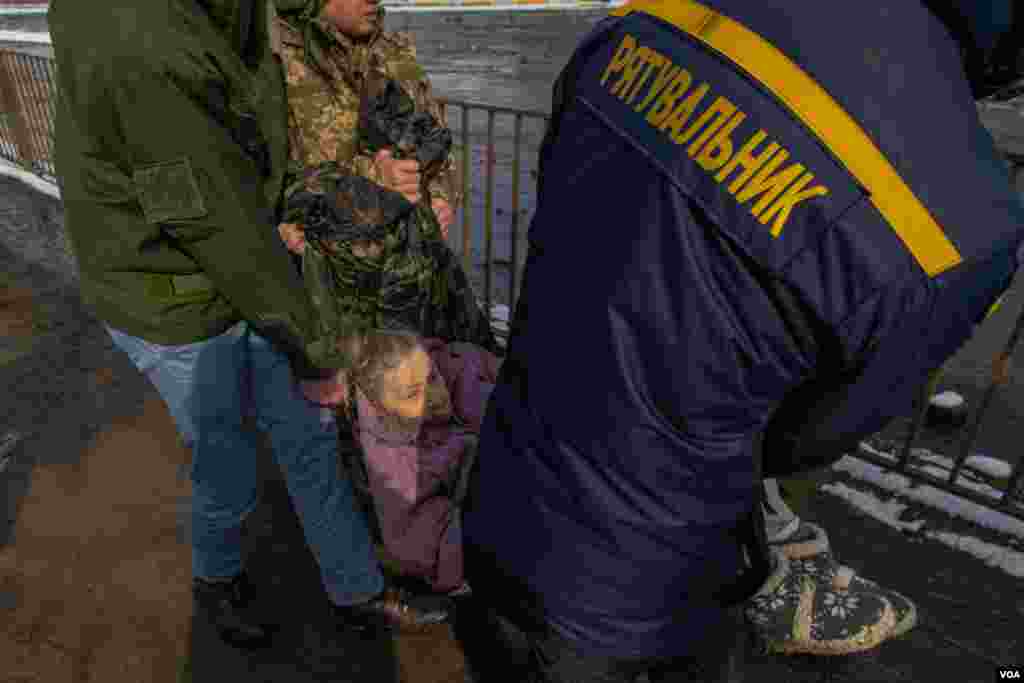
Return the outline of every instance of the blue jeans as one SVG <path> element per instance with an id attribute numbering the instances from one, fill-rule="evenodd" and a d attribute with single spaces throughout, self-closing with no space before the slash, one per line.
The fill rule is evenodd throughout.
<path id="1" fill-rule="evenodd" d="M 268 435 L 306 538 L 317 560 L 328 595 L 339 606 L 364 602 L 383 590 L 384 581 L 364 516 L 359 512 L 350 482 L 341 476 L 337 461 L 338 431 L 333 420 L 324 421 L 321 410 L 300 394 L 287 358 L 243 322 L 220 335 L 204 341 L 180 346 L 161 346 L 107 327 L 115 343 L 155 385 L 192 454 L 191 538 L 194 576 L 206 578 L 233 576 L 242 570 L 241 523 L 258 504 L 257 435 L 243 424 L 243 414 L 250 414 Z"/>

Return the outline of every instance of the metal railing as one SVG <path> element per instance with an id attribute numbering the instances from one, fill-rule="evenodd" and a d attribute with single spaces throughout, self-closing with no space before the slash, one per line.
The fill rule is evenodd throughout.
<path id="1" fill-rule="evenodd" d="M 483 272 L 482 295 L 485 310 L 491 311 L 494 300 L 494 278 L 496 266 L 507 262 L 509 277 L 504 304 L 511 308 L 518 295 L 525 250 L 521 248 L 522 233 L 525 226 L 522 197 L 524 169 L 531 172 L 527 177 L 536 177 L 532 169 L 528 169 L 524 157 L 524 124 L 530 121 L 545 125 L 549 117 L 546 112 L 498 106 L 481 103 L 441 98 L 440 103 L 449 127 L 458 134 L 459 143 L 457 149 L 462 180 L 461 220 L 460 224 L 462 261 L 467 274 L 473 272 L 472 256 L 473 250 L 473 163 L 471 152 L 474 137 L 470 118 L 474 111 L 486 114 L 486 131 L 480 144 L 483 187 L 482 226 L 483 253 L 481 264 Z M 512 121 L 510 185 L 510 257 L 506 260 L 496 260 L 494 253 L 495 242 L 496 182 L 499 152 L 495 130 L 499 118 Z M 452 109 L 459 109 L 458 126 L 454 126 L 447 113 Z M 536 158 L 535 153 L 529 157 L 529 162 L 534 162 Z"/>
<path id="2" fill-rule="evenodd" d="M 985 506 L 1024 520 L 1024 457 L 1019 461 L 1006 481 L 1001 495 L 993 493 L 999 488 L 988 485 L 978 486 L 979 482 L 959 481 L 970 468 L 968 462 L 981 431 L 981 427 L 996 394 L 1010 382 L 1013 354 L 1024 331 L 1024 309 L 1022 309 L 1004 347 L 992 360 L 990 382 L 977 409 L 973 410 L 959 439 L 957 452 L 947 471 L 940 476 L 933 472 L 924 471 L 925 463 L 915 463 L 915 443 L 921 438 L 932 396 L 939 378 L 938 374 L 922 388 L 917 399 L 917 409 L 898 452 L 891 457 L 880 456 L 862 445 L 857 454 L 859 458 Z"/>
<path id="3" fill-rule="evenodd" d="M 55 173 L 52 161 L 56 92 L 55 62 L 49 58 L 0 49 L 0 157 L 49 180 L 55 180 Z"/>
<path id="4" fill-rule="evenodd" d="M 532 139 L 526 132 L 527 123 L 544 125 L 548 113 L 451 99 L 441 99 L 446 118 L 457 139 L 463 188 L 458 252 L 469 276 L 480 268 L 483 281 L 473 283 L 477 294 L 489 312 L 495 301 L 495 273 L 500 265 L 508 269 L 508 281 L 504 296 L 499 297 L 512 311 L 518 296 L 525 253 L 522 242 L 526 222 L 522 198 L 524 190 L 531 205 L 533 193 L 529 179 L 536 175 L 529 165 L 536 162 L 536 154 L 524 155 L 524 150 L 538 143 L 543 131 L 535 131 Z M 55 68 L 51 59 L 0 50 L 0 156 L 48 180 L 55 180 L 52 161 L 55 88 Z M 898 455 L 883 457 L 865 447 L 850 455 L 1013 517 L 1024 520 L 1024 458 L 1016 465 L 1000 496 L 988 495 L 961 478 L 995 392 L 1009 380 L 1011 356 L 1024 327 L 1023 311 L 1002 353 L 993 362 L 993 381 L 963 434 L 959 450 L 947 475 L 939 477 L 915 461 L 913 445 L 920 435 L 932 386 L 925 387 L 920 400 L 920 408 Z M 495 257 L 497 200 L 496 185 L 500 175 L 511 184 L 508 259 Z M 502 176 L 497 161 L 501 155 L 497 133 L 499 124 L 511 121 L 511 168 Z M 473 112 L 485 114 L 487 123 L 479 130 L 473 130 Z M 474 176 L 482 178 L 483 188 L 479 194 L 473 182 Z M 474 231 L 481 232 L 482 245 L 474 245 Z M 482 246 L 479 259 L 474 259 L 474 246 Z M 448 114 L 457 109 L 459 115 L 454 122 Z M 482 221 L 473 222 L 477 211 L 482 212 Z M 483 173 L 473 174 L 474 166 L 480 166 Z M 473 199 L 482 193 L 478 207 Z"/>

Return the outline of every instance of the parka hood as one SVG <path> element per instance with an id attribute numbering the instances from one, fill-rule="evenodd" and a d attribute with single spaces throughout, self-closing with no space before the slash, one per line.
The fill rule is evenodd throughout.
<path id="1" fill-rule="evenodd" d="M 258 60 L 268 39 L 268 16 L 273 7 L 272 0 L 198 0 L 199 4 L 204 8 L 217 28 L 230 42 L 235 51 L 249 64 Z"/>

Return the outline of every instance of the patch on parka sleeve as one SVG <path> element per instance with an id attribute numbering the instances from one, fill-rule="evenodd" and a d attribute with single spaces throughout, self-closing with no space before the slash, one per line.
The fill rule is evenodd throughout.
<path id="1" fill-rule="evenodd" d="M 203 218 L 208 212 L 188 157 L 135 168 L 133 178 L 138 194 L 139 200 L 147 222 L 154 224 L 173 221 Z"/>

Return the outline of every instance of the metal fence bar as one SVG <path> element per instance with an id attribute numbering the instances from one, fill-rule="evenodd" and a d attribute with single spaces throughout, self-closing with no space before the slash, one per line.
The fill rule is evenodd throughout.
<path id="1" fill-rule="evenodd" d="M 948 482 L 954 483 L 967 459 L 980 431 L 981 425 L 993 398 L 997 391 L 1009 381 L 1010 367 L 1010 359 L 1024 329 L 1024 311 L 1023 309 L 1002 352 L 993 359 L 992 380 L 984 395 L 975 419 L 962 442 L 962 446 L 951 469 Z"/>
<path id="2" fill-rule="evenodd" d="M 494 197 L 494 173 L 496 162 L 496 152 L 494 144 L 495 111 L 491 110 L 488 114 L 486 153 L 486 170 L 485 219 L 484 225 L 485 231 L 484 285 L 485 312 L 490 318 L 492 307 L 492 288 Z"/>
<path id="3" fill-rule="evenodd" d="M 1020 505 L 1024 505 L 1024 459 L 1017 462 L 1017 464 L 1007 484 L 1007 487 L 1000 500 L 1000 509 L 1004 511 L 1010 510 L 1014 504 Z"/>
<path id="4" fill-rule="evenodd" d="M 471 209 L 471 184 L 469 128 L 470 124 L 469 111 L 470 107 L 462 104 L 461 109 L 462 113 L 461 120 L 463 192 L 462 243 L 462 258 L 464 270 L 468 277 L 471 272 L 471 223 L 470 219 Z"/>
<path id="5" fill-rule="evenodd" d="M 903 475 L 910 479 L 928 484 L 990 509 L 998 509 L 1005 514 L 1024 521 L 1024 505 L 1020 501 L 1006 502 L 1001 503 L 993 497 L 983 495 L 976 491 L 956 483 L 951 483 L 947 480 L 916 468 L 912 468 Z M 879 466 L 887 470 L 896 470 L 895 464 L 893 460 L 876 455 L 861 448 L 856 452 L 850 454 L 857 458 Z"/>
<path id="6" fill-rule="evenodd" d="M 899 455 L 897 469 L 901 472 L 906 472 L 909 464 L 913 445 L 921 434 L 929 406 L 929 402 L 935 382 L 931 380 L 924 384 L 918 397 L 917 410 Z"/>
<path id="7" fill-rule="evenodd" d="M 53 95 L 55 80 L 51 80 L 51 75 L 48 68 L 48 59 L 33 57 L 32 61 L 34 82 L 38 96 L 37 102 L 39 113 L 40 133 L 45 152 L 39 162 L 49 167 L 49 162 L 53 157 L 53 146 L 56 99 Z"/>
<path id="8" fill-rule="evenodd" d="M 17 162 L 18 158 L 16 146 L 13 141 L 14 137 L 14 120 L 17 94 L 12 83 L 6 74 L 5 55 L 0 52 L 0 156 L 10 161 Z"/>
<path id="9" fill-rule="evenodd" d="M 16 78 L 13 66 L 15 55 L 9 52 L 0 53 L 0 91 L 6 93 L 4 100 L 7 116 L 7 122 L 14 148 L 14 161 L 19 164 L 25 166 L 31 154 L 29 130 L 25 117 L 24 105 L 25 95 Z"/>
<path id="10" fill-rule="evenodd" d="M 35 164 L 44 164 L 46 159 L 52 158 L 50 117 L 46 102 L 50 99 L 47 89 L 46 75 L 41 69 L 42 58 L 26 55 L 18 55 L 16 59 L 25 87 L 25 104 L 32 147 L 32 157 L 29 161 L 35 169 Z"/>
<path id="11" fill-rule="evenodd" d="M 533 117 L 546 119 L 550 116 L 547 111 L 498 106 L 476 101 L 464 100 L 459 100 L 448 98 L 438 98 L 442 104 L 454 104 L 461 107 L 466 107 L 501 114 L 521 114 L 527 117 Z"/>
<path id="12" fill-rule="evenodd" d="M 14 56 L 11 64 L 13 77 L 19 87 L 20 102 L 25 128 L 27 148 L 22 155 L 33 168 L 36 160 L 41 156 L 39 150 L 37 111 L 35 106 L 36 94 L 33 86 L 30 65 L 26 59 L 26 55 L 19 54 Z"/>
<path id="13" fill-rule="evenodd" d="M 0 156 L 43 177 L 53 178 L 54 172 L 52 160 L 56 93 L 53 84 L 55 80 L 55 67 L 49 58 L 7 50 L 0 50 L 0 113 L 3 119 L 0 123 Z"/>
<path id="14" fill-rule="evenodd" d="M 472 101 L 437 98 L 446 118 L 450 108 L 457 107 L 461 110 L 462 174 L 463 178 L 462 263 L 469 274 L 479 265 L 482 271 L 482 286 L 479 286 L 482 303 L 490 310 L 496 302 L 496 267 L 505 263 L 504 259 L 495 258 L 497 214 L 497 160 L 500 154 L 496 134 L 497 119 L 499 115 L 510 115 L 514 126 L 512 158 L 511 237 L 513 254 L 509 260 L 510 270 L 507 296 L 500 297 L 502 303 L 507 298 L 509 309 L 513 308 L 520 289 L 523 253 L 520 242 L 522 223 L 522 174 L 524 170 L 524 120 L 531 117 L 545 122 L 549 117 L 547 112 L 492 105 Z M 471 118 L 474 110 L 486 113 L 488 117 L 486 131 L 483 136 L 481 161 L 483 189 L 483 205 L 481 209 L 482 253 L 481 263 L 475 265 L 473 257 L 472 179 L 471 166 L 475 161 L 470 149 L 472 141 L 478 139 L 471 134 Z"/>
<path id="15" fill-rule="evenodd" d="M 514 131 L 514 150 L 512 188 L 512 208 L 511 231 L 510 259 L 511 263 L 509 283 L 509 309 L 511 313 L 513 302 L 517 301 L 519 292 L 518 287 L 519 283 L 518 276 L 520 266 L 519 257 L 520 176 L 521 172 L 521 145 L 523 114 L 517 112 L 515 116 Z"/>

